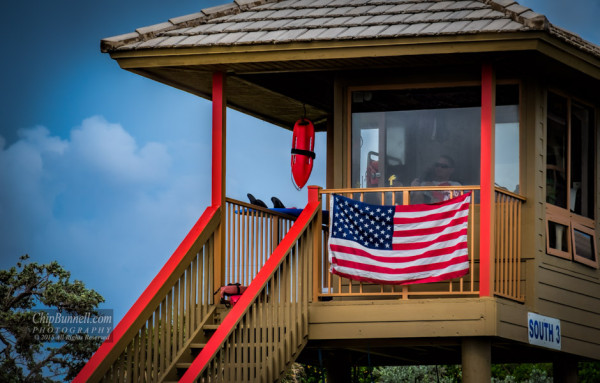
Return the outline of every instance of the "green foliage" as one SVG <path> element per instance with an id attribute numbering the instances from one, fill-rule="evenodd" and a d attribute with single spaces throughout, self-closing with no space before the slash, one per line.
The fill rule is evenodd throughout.
<path id="1" fill-rule="evenodd" d="M 16 265 L 8 270 L 0 270 L 0 382 L 51 382 L 69 380 L 73 378 L 100 344 L 100 339 L 93 337 L 72 337 L 62 342 L 49 343 L 39 336 L 40 331 L 45 334 L 54 334 L 54 328 L 51 323 L 41 323 L 33 320 L 36 313 L 35 308 L 54 308 L 60 312 L 76 315 L 85 315 L 89 313 L 92 317 L 99 314 L 94 310 L 104 299 L 100 294 L 93 290 L 86 288 L 82 281 L 70 281 L 70 273 L 56 262 L 42 265 L 28 261 L 29 257 L 25 254 Z"/>
<path id="2" fill-rule="evenodd" d="M 324 382 L 325 376 L 325 371 L 318 367 L 298 363 L 294 363 L 288 371 L 286 375 L 282 378 L 281 383 L 319 383 Z"/>
<path id="3" fill-rule="evenodd" d="M 375 370 L 378 377 L 377 383 L 402 383 L 429 382 L 452 383 L 461 381 L 460 367 L 453 366 L 417 365 L 415 366 L 393 366 L 377 367 Z"/>
<path id="4" fill-rule="evenodd" d="M 600 362 L 580 362 L 578 368 L 579 366 L 579 380 L 577 380 L 581 383 L 595 383 L 600 382 Z"/>
<path id="5" fill-rule="evenodd" d="M 520 364 L 498 364 L 492 365 L 492 381 L 495 383 L 511 383 L 515 382 L 526 383 L 539 383 L 552 382 L 552 364 L 548 363 L 539 363 L 535 364 L 529 363 L 522 363 Z"/>
<path id="6" fill-rule="evenodd" d="M 367 367 L 352 367 L 352 382 L 361 383 L 408 383 L 425 382 L 458 383 L 462 382 L 462 371 L 460 365 L 442 365 L 438 366 L 389 366 L 375 367 L 371 373 Z M 492 383 L 549 383 L 553 381 L 552 374 L 552 363 L 524 363 L 522 364 L 492 364 Z M 295 363 L 282 382 L 287 383 L 321 383 L 325 377 L 325 372 L 317 367 Z M 579 362 L 579 383 L 593 383 L 600 382 L 600 362 Z"/>

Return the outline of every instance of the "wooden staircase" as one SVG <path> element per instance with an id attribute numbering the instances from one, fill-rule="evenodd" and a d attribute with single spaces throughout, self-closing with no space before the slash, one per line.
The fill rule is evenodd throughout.
<path id="1" fill-rule="evenodd" d="M 210 338 L 215 332 L 224 318 L 231 309 L 224 304 L 214 304 L 209 313 L 209 314 L 195 332 L 186 346 L 179 354 L 171 364 L 164 374 L 159 378 L 159 382 L 170 383 L 177 382 L 182 377 L 203 348 L 205 348 Z"/>
<path id="2" fill-rule="evenodd" d="M 321 221 L 320 200 L 308 205 L 254 278 L 240 299 L 227 315 L 195 359 L 190 365 L 182 364 L 187 370 L 179 382 L 273 382 L 278 381 L 300 354 L 308 340 L 308 305 L 313 296 L 313 259 L 316 251 L 321 245 Z"/>
<path id="3" fill-rule="evenodd" d="M 241 269 L 246 264 L 225 262 L 225 249 L 219 236 L 226 232 L 220 208 L 209 207 L 182 243 L 141 296 L 76 377 L 73 382 L 277 382 L 299 355 L 308 340 L 308 304 L 313 298 L 313 262 L 321 245 L 321 201 L 316 199 L 309 203 L 257 272 L 246 290 L 235 306 L 228 308 L 214 302 L 215 273 L 224 265 L 232 269 Z M 231 215 L 244 215 L 256 219 L 258 215 L 245 208 L 232 209 Z M 261 239 L 263 234 L 254 234 Z"/>

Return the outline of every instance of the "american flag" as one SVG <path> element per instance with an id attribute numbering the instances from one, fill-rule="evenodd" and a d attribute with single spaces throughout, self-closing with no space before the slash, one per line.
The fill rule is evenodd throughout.
<path id="1" fill-rule="evenodd" d="M 396 206 L 372 205 L 334 194 L 330 200 L 332 216 L 330 227 L 329 252 L 330 271 L 335 274 L 355 280 L 385 284 L 407 284 L 432 282 L 461 277 L 469 272 L 467 237 L 468 220 L 471 192 L 457 197 L 440 203 Z"/>

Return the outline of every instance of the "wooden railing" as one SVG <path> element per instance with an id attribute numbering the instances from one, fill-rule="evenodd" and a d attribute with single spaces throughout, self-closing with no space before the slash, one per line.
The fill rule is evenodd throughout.
<path id="1" fill-rule="evenodd" d="M 214 263 L 214 232 L 218 225 L 220 216 L 218 208 L 209 207 L 200 218 L 181 244 L 141 296 L 115 328 L 109 340 L 104 342 L 77 376 L 73 382 L 95 382 L 99 381 L 120 382 L 156 382 L 161 380 L 178 358 L 185 351 L 210 311 L 213 300 L 212 286 Z"/>
<path id="2" fill-rule="evenodd" d="M 521 256 L 521 207 L 526 198 L 496 187 L 495 194 L 495 283 L 494 294 L 500 296 L 522 302 L 525 300 L 523 290 L 521 267 L 522 265 Z"/>
<path id="3" fill-rule="evenodd" d="M 320 245 L 321 217 L 320 202 L 310 202 L 243 294 L 179 382 L 269 382 L 276 381 L 297 356 L 307 342 L 308 330 L 308 303 L 311 298 L 312 265 L 313 255 Z"/>
<path id="4" fill-rule="evenodd" d="M 328 189 L 321 192 L 324 196 L 324 208 L 329 209 L 332 194 L 337 194 L 368 203 L 377 204 L 394 205 L 398 204 L 407 205 L 416 200 L 421 201 L 424 194 L 434 192 L 444 193 L 463 194 L 471 191 L 473 195 L 469 214 L 468 229 L 469 273 L 463 277 L 443 282 L 422 284 L 392 285 L 376 284 L 356 281 L 336 275 L 330 274 L 327 247 L 328 233 L 324 233 L 323 239 L 322 256 L 319 273 L 319 297 L 323 299 L 333 297 L 353 297 L 394 298 L 406 299 L 413 298 L 426 298 L 444 296 L 479 296 L 479 287 L 478 236 L 479 232 L 478 217 L 478 186 L 456 186 L 446 187 L 439 186 L 435 187 L 398 187 L 354 189 Z"/>
<path id="5" fill-rule="evenodd" d="M 296 218 L 288 215 L 233 199 L 226 198 L 226 239 L 225 262 L 225 283 L 240 283 L 245 286 L 250 283 L 284 236 L 288 232 Z"/>

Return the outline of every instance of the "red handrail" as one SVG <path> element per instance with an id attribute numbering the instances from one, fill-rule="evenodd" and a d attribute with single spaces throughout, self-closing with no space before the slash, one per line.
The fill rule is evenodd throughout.
<path id="1" fill-rule="evenodd" d="M 227 315 L 211 337 L 206 345 L 198 355 L 182 377 L 178 382 L 193 382 L 206 366 L 240 320 L 243 314 L 252 303 L 256 296 L 262 289 L 271 275 L 278 266 L 305 229 L 321 206 L 321 201 L 317 201 L 308 203 L 294 224 L 250 284 L 240 299 Z"/>
<path id="2" fill-rule="evenodd" d="M 128 332 L 132 331 L 135 323 L 140 317 L 143 312 L 151 303 L 160 290 L 177 268 L 180 263 L 192 248 L 197 239 L 208 225 L 218 210 L 218 207 L 211 206 L 207 208 L 172 255 L 149 285 L 113 330 L 109 337 L 102 344 L 86 364 L 73 381 L 75 383 L 86 382 L 92 378 L 100 378 L 97 370 L 100 365 L 120 343 Z"/>

